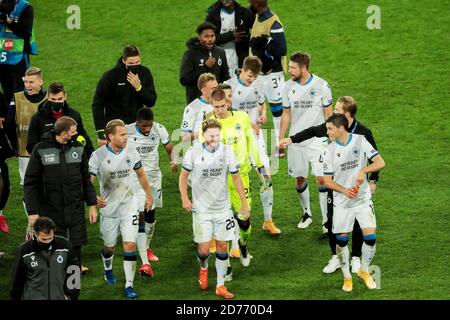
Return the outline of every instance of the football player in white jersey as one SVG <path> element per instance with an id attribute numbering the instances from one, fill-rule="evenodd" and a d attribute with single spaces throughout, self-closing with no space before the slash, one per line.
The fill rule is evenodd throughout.
<path id="1" fill-rule="evenodd" d="M 170 164 L 172 172 L 177 172 L 177 153 L 173 151 L 173 146 L 166 128 L 162 125 L 153 121 L 154 117 L 151 108 L 143 107 L 137 111 L 136 122 L 132 124 L 127 125 L 128 133 L 128 142 L 130 146 L 134 147 L 140 156 L 142 164 L 147 175 L 148 180 L 152 182 L 151 188 L 154 201 L 154 207 L 149 210 L 144 210 L 145 198 L 145 193 L 143 189 L 138 189 L 139 205 L 139 229 L 136 242 L 137 248 L 143 264 L 138 270 L 139 275 L 150 277 L 154 275 L 149 261 L 155 262 L 159 260 L 149 245 L 154 233 L 156 221 L 155 216 L 156 208 L 162 208 L 163 203 L 162 196 L 162 177 L 159 165 L 159 155 L 158 148 L 161 143 L 171 159 Z M 137 185 L 137 180 L 134 184 Z"/>
<path id="2" fill-rule="evenodd" d="M 218 84 L 215 76 L 211 73 L 202 73 L 198 79 L 198 87 L 202 93 L 201 96 L 193 101 L 185 108 L 181 125 L 181 129 L 183 133 L 182 137 L 183 141 L 192 141 L 192 145 L 194 146 L 198 144 L 198 137 L 202 122 L 205 118 L 206 114 L 212 111 L 212 107 L 210 104 L 210 97 L 211 93 Z"/>
<path id="3" fill-rule="evenodd" d="M 292 78 L 286 82 L 283 93 L 283 112 L 280 133 L 280 140 L 284 138 L 286 131 L 290 126 L 289 136 L 312 126 L 322 125 L 332 113 L 332 97 L 330 87 L 326 81 L 309 71 L 310 57 L 306 52 L 296 52 L 290 56 L 289 69 Z M 311 162 L 312 172 L 319 186 L 319 200 L 322 216 L 323 233 L 328 233 L 324 225 L 327 220 L 327 189 L 324 184 L 322 168 L 320 160 L 327 144 L 327 139 L 314 137 L 298 144 L 288 146 L 288 171 L 290 176 L 296 178 L 296 187 L 304 213 L 298 225 L 300 229 L 308 228 L 312 221 L 312 215 L 310 207 L 310 198 L 307 180 L 309 172 L 309 165 Z"/>
<path id="4" fill-rule="evenodd" d="M 115 119 L 108 122 L 105 129 L 105 136 L 108 144 L 101 147 L 92 154 L 89 163 L 89 168 L 92 182 L 98 177 L 100 184 L 100 190 L 101 196 L 97 198 L 100 209 L 100 231 L 104 244 L 101 254 L 105 270 L 103 279 L 112 286 L 116 281 L 112 270 L 114 254 L 118 237 L 120 232 L 123 241 L 124 259 L 123 265 L 126 279 L 124 293 L 127 298 L 132 299 L 138 298 L 133 286 L 137 258 L 135 250 L 135 245 L 138 231 L 139 213 L 137 191 L 134 185 L 135 170 L 139 183 L 146 193 L 145 209 L 150 210 L 153 205 L 153 198 L 151 189 L 143 166 L 140 157 L 135 148 L 127 145 L 127 128 L 123 120 Z"/>
<path id="5" fill-rule="evenodd" d="M 239 163 L 231 147 L 220 143 L 220 136 L 221 124 L 215 119 L 211 118 L 204 121 L 202 126 L 203 138 L 204 143 L 191 148 L 186 154 L 183 160 L 183 168 L 180 175 L 179 184 L 183 208 L 193 214 L 193 224 L 194 240 L 198 245 L 197 258 L 200 266 L 199 277 L 200 288 L 205 291 L 208 287 L 208 260 L 210 253 L 210 241 L 214 235 L 217 247 L 215 264 L 217 273 L 216 295 L 227 299 L 234 298 L 224 285 L 228 258 L 227 244 L 234 236 L 234 228 L 235 222 L 231 208 L 230 196 L 228 190 L 228 173 L 230 173 L 235 187 L 242 203 L 240 214 L 241 218 L 247 220 L 250 215 L 242 181 L 239 172 Z M 189 198 L 187 188 L 188 175 L 192 178 L 192 203 Z"/>
<path id="6" fill-rule="evenodd" d="M 332 228 L 333 233 L 337 234 L 336 250 L 344 278 L 343 291 L 350 292 L 353 288 L 352 279 L 349 267 L 349 251 L 347 246 L 349 238 L 348 234 L 352 231 L 356 218 L 363 232 L 364 242 L 362 247 L 361 266 L 357 274 L 365 283 L 369 289 L 375 289 L 376 285 L 369 272 L 369 265 L 375 254 L 376 230 L 376 221 L 370 188 L 367 178 L 367 174 L 379 171 L 385 166 L 384 160 L 363 135 L 354 134 L 347 132 L 348 120 L 343 114 L 334 114 L 326 120 L 327 133 L 331 141 L 324 154 L 323 165 L 324 178 L 326 186 L 333 191 L 333 202 L 334 208 Z M 367 165 L 369 159 L 372 164 Z"/>

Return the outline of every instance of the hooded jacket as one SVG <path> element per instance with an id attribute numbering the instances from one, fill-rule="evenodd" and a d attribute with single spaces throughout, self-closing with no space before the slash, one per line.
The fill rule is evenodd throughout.
<path id="1" fill-rule="evenodd" d="M 28 214 L 37 214 L 51 218 L 56 224 L 56 234 L 67 237 L 73 246 L 87 245 L 87 234 L 85 218 L 85 201 L 88 206 L 96 205 L 96 192 L 90 178 L 88 167 L 88 160 L 83 145 L 77 141 L 71 141 L 64 145 L 57 142 L 53 129 L 43 135 L 43 140 L 34 147 L 26 172 L 24 182 L 24 198 Z"/>
<path id="2" fill-rule="evenodd" d="M 104 139 L 104 130 L 108 121 L 115 119 L 121 119 L 127 124 L 133 123 L 136 119 L 136 114 L 137 110 L 145 106 L 150 108 L 155 105 L 157 97 L 151 72 L 147 67 L 141 65 L 138 74 L 142 87 L 141 91 L 136 91 L 134 87 L 127 81 L 128 70 L 120 57 L 115 67 L 104 73 L 97 85 L 96 91 L 93 99 L 92 108 L 95 126 L 98 134 L 98 138 Z"/>
<path id="3" fill-rule="evenodd" d="M 26 150 L 31 154 L 35 145 L 41 141 L 44 134 L 49 131 L 52 130 L 56 121 L 53 117 L 51 108 L 46 101 L 39 105 L 38 110 L 32 117 L 29 125 Z M 68 116 L 74 119 L 77 123 L 77 128 L 78 136 L 82 136 L 85 140 L 85 147 L 88 159 L 94 151 L 94 148 L 91 140 L 84 127 L 80 113 L 76 110 L 70 107 L 66 102 L 62 108 L 64 116 Z"/>
<path id="4" fill-rule="evenodd" d="M 188 104 L 197 98 L 201 96 L 201 93 L 197 86 L 197 81 L 201 74 L 209 72 L 215 75 L 218 83 L 221 83 L 229 79 L 230 79 L 228 66 L 224 49 L 214 45 L 211 50 L 208 50 L 201 45 L 197 37 L 189 39 L 186 43 L 187 49 L 184 54 L 180 67 L 180 83 L 186 87 L 186 103 Z M 216 62 L 211 69 L 204 63 L 209 57 L 210 55 L 216 58 Z"/>

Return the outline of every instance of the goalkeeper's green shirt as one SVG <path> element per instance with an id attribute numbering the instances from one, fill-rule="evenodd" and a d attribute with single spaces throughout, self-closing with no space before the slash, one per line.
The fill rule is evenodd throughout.
<path id="1" fill-rule="evenodd" d="M 213 112 L 206 115 L 207 118 L 214 117 L 221 123 L 221 142 L 227 145 L 232 146 L 238 160 L 240 166 L 239 171 L 242 174 L 248 174 L 251 170 L 253 164 L 257 166 L 258 168 L 264 166 L 260 158 L 257 144 L 254 137 L 249 116 L 246 112 L 238 111 L 231 111 L 231 115 L 225 119 L 216 118 Z"/>

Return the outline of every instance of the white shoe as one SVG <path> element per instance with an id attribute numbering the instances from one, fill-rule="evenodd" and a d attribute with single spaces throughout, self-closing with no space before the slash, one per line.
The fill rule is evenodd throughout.
<path id="1" fill-rule="evenodd" d="M 324 235 L 327 235 L 328 233 L 328 227 L 327 229 L 324 225 L 322 228 L 322 230 Z"/>
<path id="2" fill-rule="evenodd" d="M 241 253 L 239 257 L 241 263 L 244 267 L 248 267 L 250 264 L 250 262 L 253 257 L 249 254 L 248 247 L 246 246 L 240 246 Z"/>
<path id="3" fill-rule="evenodd" d="M 341 267 L 340 266 L 340 265 L 337 255 L 333 255 L 331 259 L 329 260 L 327 265 L 324 267 L 323 272 L 324 273 L 329 274 L 334 272 Z"/>
<path id="4" fill-rule="evenodd" d="M 361 261 L 359 257 L 352 257 L 351 264 L 351 271 L 352 273 L 356 273 L 360 270 L 361 266 Z"/>
<path id="5" fill-rule="evenodd" d="M 297 227 L 300 229 L 305 229 L 312 223 L 312 219 L 311 216 L 306 213 L 305 213 L 302 219 L 299 223 Z"/>
<path id="6" fill-rule="evenodd" d="M 229 267 L 227 268 L 227 272 L 225 276 L 225 281 L 232 281 L 233 279 L 233 274 L 232 269 L 233 268 Z"/>

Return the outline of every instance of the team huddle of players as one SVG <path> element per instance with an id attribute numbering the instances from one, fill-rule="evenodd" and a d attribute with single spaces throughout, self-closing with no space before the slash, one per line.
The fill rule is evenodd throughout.
<path id="1" fill-rule="evenodd" d="M 244 267 L 249 267 L 251 260 L 248 244 L 252 228 L 250 216 L 252 201 L 250 174 L 255 169 L 260 181 L 260 196 L 264 213 L 263 229 L 274 236 L 281 233 L 272 220 L 274 193 L 270 173 L 270 164 L 261 127 L 266 121 L 265 93 L 258 76 L 262 65 L 259 58 L 251 56 L 246 58 L 239 74 L 219 85 L 214 75 L 205 72 L 198 78 L 198 87 L 202 94 L 185 108 L 181 124 L 184 142 L 193 144 L 184 155 L 179 181 L 179 186 L 183 209 L 192 212 L 194 240 L 197 244 L 197 258 L 200 266 L 199 285 L 202 290 L 208 289 L 208 261 L 211 251 L 216 255 L 215 263 L 217 274 L 216 295 L 228 299 L 234 297 L 223 284 L 233 278 L 230 257 L 238 257 Z M 329 188 L 334 199 L 332 221 L 328 226 L 336 236 L 337 265 L 333 271 L 340 267 L 344 276 L 343 291 L 352 291 L 352 278 L 349 265 L 348 234 L 353 231 L 355 220 L 359 223 L 364 239 L 358 275 L 371 290 L 377 287 L 368 269 L 375 252 L 376 222 L 367 174 L 381 170 L 384 166 L 383 159 L 365 137 L 348 131 L 349 123 L 345 105 L 352 97 L 340 97 L 333 114 L 331 89 L 326 81 L 309 71 L 309 54 L 297 52 L 290 57 L 289 65 L 290 81 L 278 83 L 276 88 L 282 96 L 284 106 L 278 145 L 280 149 L 288 148 L 288 174 L 296 179 L 296 186 L 304 213 L 297 228 L 307 228 L 312 221 L 307 181 L 310 162 L 320 188 L 320 203 L 323 224 L 328 221 L 327 195 Z M 89 162 L 92 176 L 98 176 L 104 202 L 101 211 L 101 231 L 105 246 L 102 252 L 107 284 L 116 283 L 112 270 L 112 261 L 119 229 L 123 240 L 127 298 L 136 298 L 133 282 L 136 264 L 135 243 L 143 264 L 139 270 L 142 275 L 153 276 L 149 262 L 159 259 L 148 248 L 155 226 L 155 207 L 162 207 L 161 173 L 159 167 L 158 145 L 162 144 L 171 158 L 172 169 L 176 170 L 177 157 L 164 126 L 153 121 L 151 109 L 143 108 L 137 112 L 137 122 L 126 126 L 121 120 L 111 120 L 104 131 L 109 144 L 95 151 Z M 314 137 L 292 145 L 294 135 L 315 126 L 325 126 L 328 138 Z M 288 128 L 291 138 L 283 138 Z M 187 193 L 190 184 L 192 196 Z"/>

